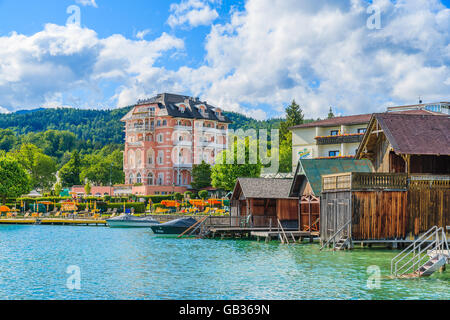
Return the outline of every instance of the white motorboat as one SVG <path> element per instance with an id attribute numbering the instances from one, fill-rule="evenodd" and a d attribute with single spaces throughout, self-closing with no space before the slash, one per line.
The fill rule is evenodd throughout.
<path id="1" fill-rule="evenodd" d="M 161 224 L 156 220 L 150 217 L 138 217 L 125 214 L 120 215 L 120 216 L 112 218 L 105 220 L 110 228 L 148 228 L 153 226 Z"/>

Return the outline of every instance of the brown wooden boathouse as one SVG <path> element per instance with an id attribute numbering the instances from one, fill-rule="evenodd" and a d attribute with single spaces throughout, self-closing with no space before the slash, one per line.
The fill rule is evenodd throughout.
<path id="1" fill-rule="evenodd" d="M 298 229 L 299 225 L 299 203 L 298 198 L 292 197 L 288 197 L 292 183 L 292 179 L 276 179 L 254 178 L 238 178 L 231 199 L 231 215 L 235 222 L 235 226 L 250 225 L 255 228 L 268 227 L 272 227 L 276 228 L 279 220 L 284 228 L 289 229 Z"/>
<path id="2" fill-rule="evenodd" d="M 371 173 L 350 173 L 323 175 L 321 203 L 321 241 L 327 241 L 336 238 L 348 236 L 354 241 L 372 242 L 383 242 L 412 240 L 434 226 L 445 227 L 450 226 L 450 117 L 443 115 L 423 115 L 387 113 L 373 115 L 357 154 L 357 159 L 368 159 L 372 162 L 375 172 Z"/>

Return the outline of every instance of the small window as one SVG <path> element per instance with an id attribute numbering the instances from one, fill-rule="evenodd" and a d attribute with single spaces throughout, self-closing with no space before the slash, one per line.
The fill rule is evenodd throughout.
<path id="1" fill-rule="evenodd" d="M 335 136 L 339 135 L 339 130 L 332 130 L 331 132 L 331 136 Z"/>
<path id="2" fill-rule="evenodd" d="M 340 155 L 340 151 L 329 151 L 329 157 L 338 157 Z"/>
<path id="3" fill-rule="evenodd" d="M 167 121 L 165 120 L 163 120 L 162 124 L 163 126 L 167 126 Z"/>
<path id="4" fill-rule="evenodd" d="M 366 133 L 366 130 L 368 129 L 364 128 L 359 128 L 357 132 L 360 133 Z"/>

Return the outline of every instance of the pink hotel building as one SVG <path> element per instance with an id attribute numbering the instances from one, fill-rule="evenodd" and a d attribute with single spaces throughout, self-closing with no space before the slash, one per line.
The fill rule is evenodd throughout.
<path id="1" fill-rule="evenodd" d="M 147 100 L 140 100 L 121 121 L 125 122 L 125 140 L 124 161 L 125 183 L 132 186 L 132 193 L 138 195 L 166 194 L 174 192 L 186 192 L 190 187 L 193 164 L 199 164 L 203 160 L 213 165 L 216 155 L 227 148 L 227 131 L 230 120 L 222 114 L 222 110 L 211 106 L 197 98 L 172 94 L 164 93 Z"/>

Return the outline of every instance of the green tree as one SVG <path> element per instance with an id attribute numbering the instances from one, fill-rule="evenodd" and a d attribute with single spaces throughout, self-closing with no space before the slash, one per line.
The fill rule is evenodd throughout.
<path id="1" fill-rule="evenodd" d="M 290 127 L 298 125 L 303 124 L 304 120 L 304 117 L 302 109 L 293 99 L 293 102 L 286 109 L 286 120 L 281 123 L 280 126 L 280 140 L 284 140 L 290 136 L 291 134 L 289 130 Z"/>
<path id="2" fill-rule="evenodd" d="M 233 190 L 238 177 L 259 177 L 261 173 L 262 165 L 259 158 L 256 159 L 256 163 L 251 163 L 250 158 L 250 149 L 256 148 L 257 141 L 247 138 L 245 140 L 241 139 L 237 139 L 234 143 L 233 155 L 233 159 L 232 163 L 228 163 L 227 156 L 230 150 L 223 151 L 218 157 L 219 161 L 212 169 L 211 178 L 213 187 L 229 191 Z M 244 154 L 238 154 L 238 150 L 242 149 L 242 146 L 245 151 Z"/>
<path id="3" fill-rule="evenodd" d="M 13 153 L 12 155 L 27 171 L 30 174 L 32 187 L 40 190 L 49 191 L 55 182 L 56 178 L 57 165 L 55 160 L 49 156 L 45 155 L 37 146 L 30 144 L 22 144 L 19 150 Z"/>
<path id="4" fill-rule="evenodd" d="M 201 190 L 198 194 L 201 199 L 206 200 L 208 197 L 208 191 L 206 190 Z"/>
<path id="5" fill-rule="evenodd" d="M 174 200 L 180 201 L 183 200 L 183 195 L 180 193 L 178 192 L 174 194 Z"/>
<path id="6" fill-rule="evenodd" d="M 30 192 L 31 188 L 31 180 L 25 169 L 22 167 L 18 161 L 12 158 L 8 157 L 2 157 L 0 160 L 0 197 L 3 204 L 7 204 L 6 203 L 7 198 L 16 198 L 21 196 Z"/>
<path id="7" fill-rule="evenodd" d="M 3 151 L 9 152 L 17 143 L 19 139 L 18 139 L 13 131 L 9 129 L 0 129 L 0 150 L 5 150 Z"/>
<path id="8" fill-rule="evenodd" d="M 96 185 L 106 185 L 113 184 L 124 183 L 123 160 L 123 154 L 120 149 L 113 149 L 113 146 L 106 146 L 101 150 L 92 154 L 85 155 L 82 160 L 82 168 L 80 174 L 80 179 L 83 180 L 87 179 Z"/>
<path id="9" fill-rule="evenodd" d="M 194 165 L 192 171 L 192 179 L 191 186 L 195 189 L 199 190 L 200 189 L 206 188 L 211 186 L 211 165 L 207 163 L 203 160 L 202 163 L 198 165 Z"/>
<path id="10" fill-rule="evenodd" d="M 279 172 L 286 173 L 292 172 L 292 148 L 291 139 L 288 138 L 288 139 L 281 141 L 279 152 Z"/>
<path id="11" fill-rule="evenodd" d="M 91 189 L 92 189 L 91 185 L 89 181 L 87 181 L 84 187 L 84 188 L 86 195 L 90 195 L 91 193 Z"/>
<path id="12" fill-rule="evenodd" d="M 54 192 L 55 196 L 60 196 L 60 195 L 62 191 L 62 186 L 60 182 L 59 182 L 55 184 L 54 187 Z"/>
<path id="13" fill-rule="evenodd" d="M 184 194 L 184 199 L 187 200 L 192 198 L 192 194 L 194 194 L 190 191 L 186 191 Z"/>
<path id="14" fill-rule="evenodd" d="M 72 153 L 71 159 L 61 168 L 59 172 L 59 176 L 61 180 L 63 186 L 66 186 L 70 187 L 74 185 L 80 185 L 81 183 L 80 179 L 81 163 L 80 156 L 77 150 Z"/>
<path id="15" fill-rule="evenodd" d="M 331 106 L 328 114 L 328 119 L 334 118 L 335 116 L 333 112 L 332 108 Z"/>
<path id="16" fill-rule="evenodd" d="M 290 106 L 286 107 L 286 120 L 280 124 L 280 147 L 279 151 L 280 161 L 280 166 L 279 171 L 287 173 L 292 172 L 292 132 L 288 129 L 291 127 L 305 123 L 302 108 L 296 103 L 294 99 Z"/>

